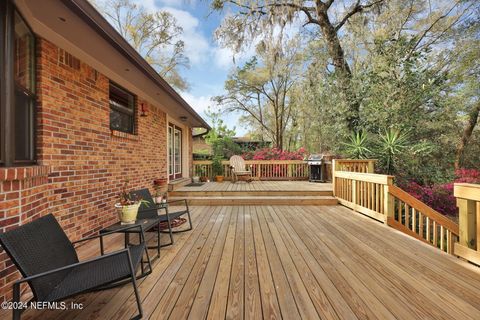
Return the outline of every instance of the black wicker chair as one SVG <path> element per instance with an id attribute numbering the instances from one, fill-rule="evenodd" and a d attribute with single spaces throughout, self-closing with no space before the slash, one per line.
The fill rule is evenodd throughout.
<path id="1" fill-rule="evenodd" d="M 128 226 L 124 229 L 133 228 L 139 228 L 143 239 L 138 245 L 132 245 L 125 249 L 106 254 L 84 261 L 79 261 L 74 244 L 106 236 L 107 234 L 89 237 L 75 242 L 70 241 L 53 215 L 49 214 L 17 228 L 0 235 L 0 243 L 20 272 L 24 277 L 13 284 L 13 299 L 14 305 L 20 303 L 20 284 L 27 282 L 33 293 L 32 301 L 47 302 L 59 301 L 84 292 L 100 289 L 121 281 L 132 282 L 139 314 L 135 318 L 142 318 L 142 307 L 136 283 L 135 271 L 142 261 L 144 251 L 149 256 L 145 247 L 143 230 L 138 226 Z M 13 309 L 13 320 L 20 319 L 23 310 L 21 308 Z"/>
<path id="2" fill-rule="evenodd" d="M 170 243 L 162 245 L 161 246 L 166 246 L 170 245 L 174 243 L 173 237 L 173 233 L 177 233 L 184 232 L 192 230 L 192 225 L 190 213 L 188 205 L 187 200 L 185 199 L 170 201 L 164 204 L 156 204 L 153 199 L 151 195 L 149 190 L 146 188 L 130 192 L 131 196 L 136 196 L 147 202 L 140 205 L 137 217 L 138 219 L 147 218 L 151 218 L 158 217 L 160 220 L 160 222 L 167 222 L 168 231 L 170 238 Z M 187 229 L 177 230 L 172 230 L 172 226 L 171 224 L 172 220 L 185 216 L 183 215 L 188 215 L 188 220 L 189 226 Z M 169 206 L 173 203 L 183 203 L 184 208 L 185 209 L 173 212 L 169 212 Z M 165 214 L 158 214 L 158 210 L 165 209 Z M 144 231 L 155 231 L 153 227 L 152 229 Z"/>

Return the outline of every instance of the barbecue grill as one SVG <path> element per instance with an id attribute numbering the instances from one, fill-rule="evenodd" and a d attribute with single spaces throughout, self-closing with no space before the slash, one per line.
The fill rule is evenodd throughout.
<path id="1" fill-rule="evenodd" d="M 309 167 L 309 182 L 325 182 L 327 179 L 327 163 L 330 163 L 331 157 L 330 155 L 318 154 L 311 154 L 306 161 Z"/>

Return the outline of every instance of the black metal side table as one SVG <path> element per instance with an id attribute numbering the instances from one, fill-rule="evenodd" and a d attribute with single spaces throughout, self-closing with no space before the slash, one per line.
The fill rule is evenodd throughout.
<path id="1" fill-rule="evenodd" d="M 135 230 L 135 228 L 127 230 L 121 230 L 126 226 L 120 222 L 115 223 L 100 230 L 99 233 L 100 235 L 104 233 L 117 231 L 124 234 L 124 245 L 126 249 L 130 243 L 130 234 L 138 234 L 139 240 L 140 242 L 145 230 L 146 231 L 151 229 L 157 226 L 158 230 L 160 230 L 159 228 L 161 220 L 159 216 L 159 218 L 152 218 L 138 219 L 134 224 L 130 224 L 127 226 L 139 226 L 142 231 Z M 146 250 L 147 260 L 146 262 L 142 257 L 141 264 L 141 268 L 142 274 L 138 278 L 144 277 L 152 272 L 152 268 L 150 259 L 148 255 L 148 250 Z M 151 246 L 146 248 L 151 249 L 157 249 L 157 255 L 152 259 L 156 259 L 160 257 L 160 232 L 157 232 L 157 246 Z M 100 244 L 101 254 L 104 255 L 104 248 L 103 237 L 100 237 Z M 144 264 L 148 264 L 149 270 L 145 272 Z"/>

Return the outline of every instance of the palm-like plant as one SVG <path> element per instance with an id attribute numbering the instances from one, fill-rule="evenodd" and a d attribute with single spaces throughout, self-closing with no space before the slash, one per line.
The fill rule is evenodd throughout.
<path id="1" fill-rule="evenodd" d="M 369 157 L 373 152 L 369 148 L 370 143 L 368 135 L 365 131 L 361 130 L 359 131 L 351 133 L 353 134 L 348 138 L 348 142 L 342 143 L 345 149 L 346 154 L 351 158 L 356 159 L 365 159 Z"/>
<path id="2" fill-rule="evenodd" d="M 395 164 L 394 164 L 396 157 L 406 151 L 409 146 L 409 133 L 396 129 L 391 128 L 384 131 L 384 133 L 379 135 L 378 149 L 379 153 L 385 162 L 387 174 L 392 174 L 395 170 Z"/>

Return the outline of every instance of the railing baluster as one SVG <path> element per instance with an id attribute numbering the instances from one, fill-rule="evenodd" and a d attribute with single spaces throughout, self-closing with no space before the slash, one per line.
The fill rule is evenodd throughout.
<path id="1" fill-rule="evenodd" d="M 418 212 L 419 231 L 420 236 L 423 238 L 424 238 L 423 227 L 423 217 L 421 213 L 422 212 Z"/>
<path id="2" fill-rule="evenodd" d="M 444 238 L 445 234 L 444 236 L 445 231 L 443 225 L 440 225 L 440 248 L 443 252 L 444 250 Z"/>
<path id="3" fill-rule="evenodd" d="M 430 228 L 430 220 L 428 216 L 426 218 L 426 239 L 429 243 L 431 242 L 430 231 L 431 231 Z"/>

